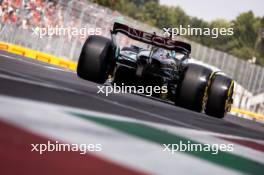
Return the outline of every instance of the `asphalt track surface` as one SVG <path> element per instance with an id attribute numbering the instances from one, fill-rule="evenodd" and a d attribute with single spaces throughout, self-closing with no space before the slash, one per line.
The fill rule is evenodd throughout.
<path id="1" fill-rule="evenodd" d="M 121 115 L 142 120 L 168 124 L 173 125 L 218 133 L 257 139 L 264 140 L 264 125 L 256 122 L 230 115 L 228 115 L 223 119 L 218 119 L 207 116 L 204 114 L 198 113 L 174 106 L 173 104 L 155 99 L 133 94 L 111 94 L 107 97 L 103 94 L 98 94 L 98 84 L 83 80 L 77 77 L 76 73 L 59 68 L 30 59 L 0 51 L 0 95 L 4 95 L 9 96 L 35 100 L 55 104 L 63 105 L 113 114 Z"/>

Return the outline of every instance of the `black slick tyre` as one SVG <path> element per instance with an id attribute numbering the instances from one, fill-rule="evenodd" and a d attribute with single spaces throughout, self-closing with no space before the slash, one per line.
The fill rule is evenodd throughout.
<path id="1" fill-rule="evenodd" d="M 226 113 L 230 111 L 233 100 L 232 98 L 233 94 L 234 83 L 232 79 L 228 77 L 221 74 L 217 74 L 213 77 L 212 82 L 212 83 L 209 89 L 208 94 L 208 98 L 205 110 L 205 113 L 210 116 L 212 116 L 218 118 L 222 118 L 224 117 Z"/>
<path id="2" fill-rule="evenodd" d="M 197 112 L 201 112 L 203 107 L 203 103 L 205 96 L 208 83 L 210 78 L 212 74 L 212 70 L 209 69 L 200 65 L 194 64 L 189 64 L 185 72 L 177 90 L 175 101 L 175 105 L 192 110 Z"/>
<path id="3" fill-rule="evenodd" d="M 113 65 L 114 60 L 114 56 L 113 45 L 110 39 L 100 36 L 92 35 L 87 39 L 82 49 L 79 59 L 77 67 L 77 74 L 80 78 L 101 84 L 105 82 L 109 73 L 108 71 L 111 70 L 111 66 Z"/>

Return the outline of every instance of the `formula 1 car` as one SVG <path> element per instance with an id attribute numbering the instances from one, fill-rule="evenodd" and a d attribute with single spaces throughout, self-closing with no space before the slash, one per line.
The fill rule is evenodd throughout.
<path id="1" fill-rule="evenodd" d="M 230 111 L 233 100 L 233 95 L 234 81 L 226 75 L 219 71 L 215 71 L 203 65 L 189 62 L 190 58 L 191 46 L 187 43 L 170 39 L 172 38 L 159 36 L 154 33 L 148 33 L 128 26 L 120 23 L 114 23 L 113 29 L 110 31 L 111 35 L 111 39 L 95 35 L 89 36 L 83 46 L 79 59 L 77 69 L 77 75 L 83 79 L 102 84 L 111 76 L 115 84 L 151 86 L 167 86 L 167 93 L 154 94 L 154 96 L 172 101 L 178 106 L 199 112 L 205 112 L 207 115 L 219 118 L 223 118 L 226 113 Z M 121 49 L 116 40 L 116 35 L 119 33 L 123 34 L 132 39 L 147 44 L 151 48 L 144 48 L 136 46 L 128 46 Z"/>

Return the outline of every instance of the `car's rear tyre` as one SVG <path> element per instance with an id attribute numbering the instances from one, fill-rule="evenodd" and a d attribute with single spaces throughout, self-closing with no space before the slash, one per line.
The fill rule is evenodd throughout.
<path id="1" fill-rule="evenodd" d="M 82 78 L 86 80 L 92 81 L 97 83 L 101 83 L 101 84 L 105 82 L 109 73 L 108 71 L 112 69 L 110 68 L 113 64 L 114 60 L 113 47 L 111 40 L 101 36 L 92 35 L 87 39 L 82 49 L 79 59 L 77 67 L 77 75 Z"/>
<path id="2" fill-rule="evenodd" d="M 217 118 L 222 118 L 224 117 L 226 113 L 230 111 L 233 100 L 232 98 L 233 94 L 234 83 L 232 79 L 221 74 L 217 74 L 212 78 L 212 82 L 210 87 L 208 91 L 208 98 L 206 106 L 205 111 L 206 114 Z"/>
<path id="3" fill-rule="evenodd" d="M 177 91 L 175 99 L 175 105 L 195 111 L 200 112 L 202 111 L 205 98 L 206 94 L 206 90 L 208 85 L 208 83 L 212 74 L 212 70 L 209 69 L 200 65 L 194 64 L 189 64 L 185 72 L 182 80 L 177 89 Z"/>

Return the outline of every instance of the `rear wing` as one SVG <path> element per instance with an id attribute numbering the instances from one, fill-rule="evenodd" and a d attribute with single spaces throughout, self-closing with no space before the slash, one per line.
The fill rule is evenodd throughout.
<path id="1" fill-rule="evenodd" d="M 119 23 L 115 22 L 113 28 L 114 29 L 110 32 L 113 34 L 121 33 L 126 35 L 132 39 L 145 43 L 159 47 L 170 50 L 174 50 L 174 51 L 182 53 L 188 55 L 191 53 L 191 45 L 187 43 L 184 42 L 171 40 L 170 38 L 162 37 L 155 34 L 148 33 L 137 29 L 131 28 L 129 26 Z"/>

